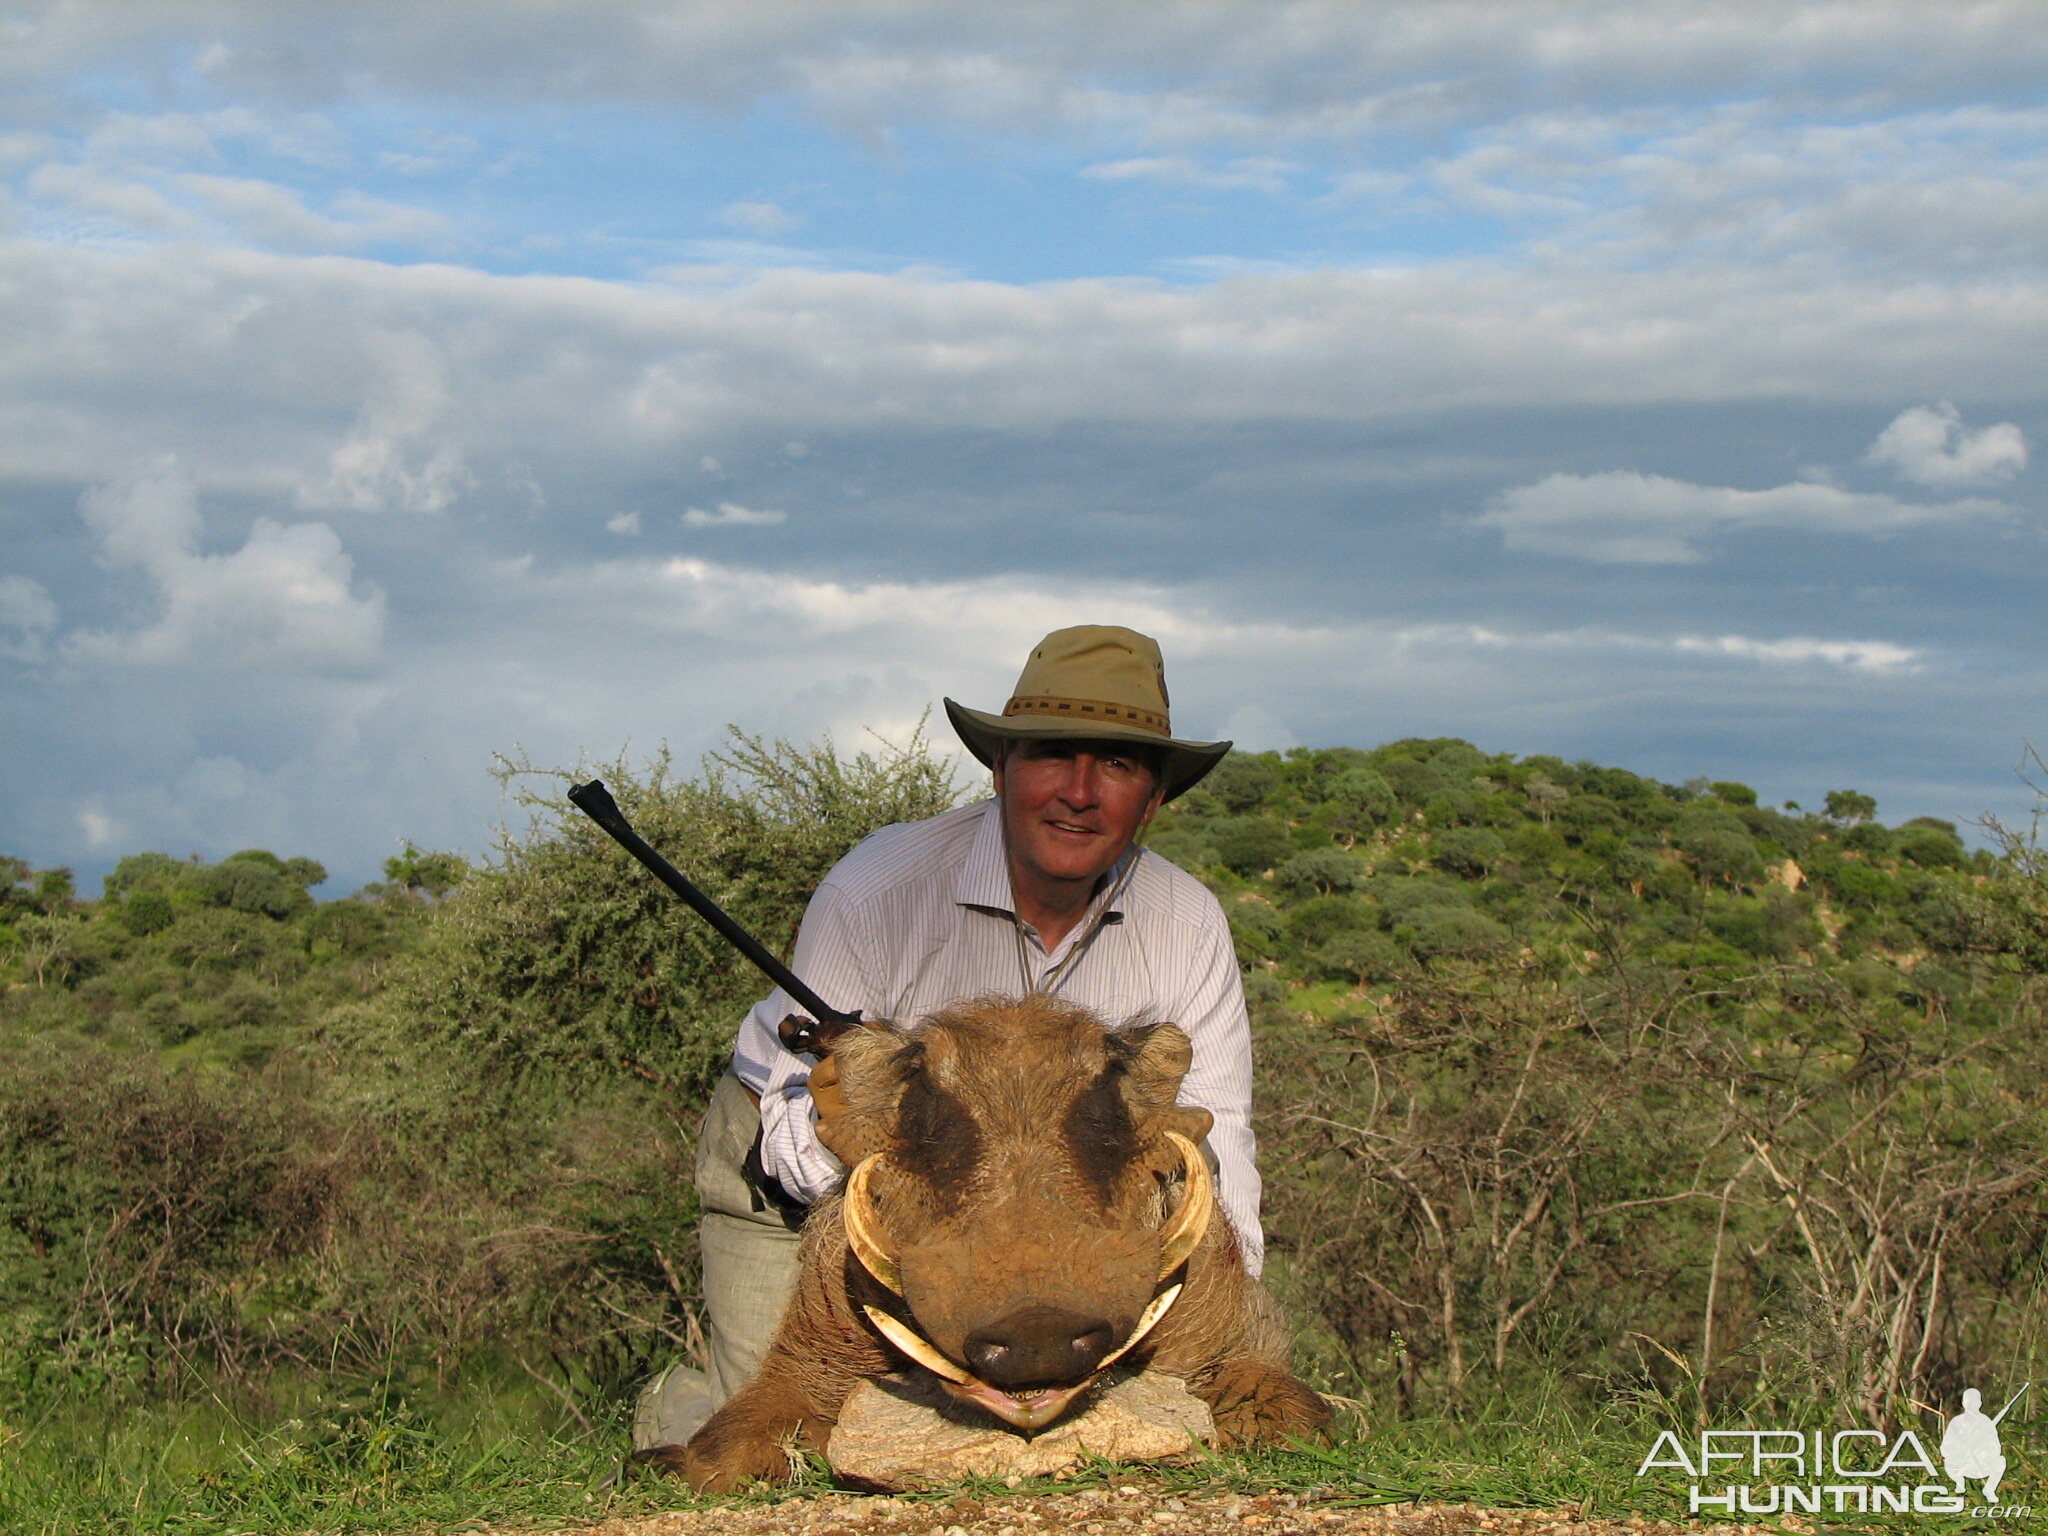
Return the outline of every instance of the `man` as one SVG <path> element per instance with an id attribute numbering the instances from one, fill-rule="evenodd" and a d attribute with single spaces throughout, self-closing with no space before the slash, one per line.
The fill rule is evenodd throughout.
<path id="1" fill-rule="evenodd" d="M 829 873 L 806 908 L 791 966 L 831 1006 L 909 1025 L 962 996 L 1044 990 L 1093 1009 L 1110 1024 L 1173 1021 L 1189 1034 L 1195 1055 L 1180 1098 L 1210 1110 L 1219 1199 L 1256 1275 L 1264 1253 L 1250 1113 L 1251 1054 L 1243 993 L 1227 923 L 1215 899 L 1197 880 L 1132 843 L 1162 804 L 1196 785 L 1231 746 L 1174 739 L 1158 644 L 1126 628 L 1084 625 L 1051 633 L 1033 651 L 1001 715 L 944 704 L 965 746 L 992 771 L 995 797 L 921 822 L 885 827 L 861 843 Z M 821 1102 L 830 1111 L 836 1075 L 782 1049 L 775 1030 L 795 1005 L 779 989 L 755 1007 L 741 1027 L 731 1071 L 715 1093 L 699 1144 L 697 1175 L 710 1374 L 673 1368 L 643 1392 L 634 1430 L 637 1447 L 679 1443 L 759 1365 L 793 1282 L 802 1209 L 834 1189 L 845 1171 L 815 1138 Z"/>

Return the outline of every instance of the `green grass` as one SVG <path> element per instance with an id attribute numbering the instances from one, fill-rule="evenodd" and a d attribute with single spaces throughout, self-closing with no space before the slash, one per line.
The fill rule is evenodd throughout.
<path id="1" fill-rule="evenodd" d="M 216 1397 L 174 1405 L 109 1406 L 81 1399 L 49 1406 L 39 1417 L 18 1424 L 0 1455 L 0 1528 L 10 1532 L 228 1532 L 400 1530 L 488 1523 L 563 1524 L 615 1513 L 676 1507 L 687 1495 L 675 1486 L 642 1481 L 615 1484 L 625 1440 L 621 1410 L 591 1415 L 589 1426 L 554 1424 L 528 1384 L 509 1384 L 503 1391 L 427 1407 L 366 1392 L 352 1401 L 308 1399 L 286 1417 L 259 1416 Z"/>
<path id="2" fill-rule="evenodd" d="M 77 1399 L 28 1423 L 15 1422 L 0 1454 L 0 1530 L 46 1536 L 77 1531 L 231 1533 L 459 1530 L 488 1525 L 555 1527 L 702 1504 L 672 1480 L 618 1478 L 626 1436 L 624 1404 L 582 1410 L 588 1423 L 574 1425 L 529 1382 L 500 1381 L 427 1407 L 366 1391 L 351 1401 L 307 1400 L 292 1415 L 265 1424 L 217 1399 L 115 1410 Z M 1624 1403 L 1597 1415 L 1574 1409 L 1555 1393 L 1537 1392 L 1521 1405 L 1496 1400 L 1461 1415 L 1367 1424 L 1348 1417 L 1332 1446 L 1210 1457 L 1185 1468 L 1088 1465 L 1063 1478 L 1022 1484 L 974 1483 L 917 1497 L 943 1500 L 957 1492 L 1008 1497 L 1138 1480 L 1181 1497 L 1281 1492 L 1342 1506 L 1434 1502 L 1573 1511 L 1585 1518 L 1687 1519 L 1684 1489 L 1674 1478 L 1637 1482 L 1633 1475 L 1661 1424 L 1653 1406 Z M 1909 1530 L 1924 1536 L 2002 1524 L 1959 1517 L 1825 1518 L 1821 1528 Z M 2024 1482 L 2012 1495 L 2036 1506 L 2037 1424 L 2010 1437 Z M 749 1495 L 749 1503 L 815 1497 L 832 1486 L 816 1461 L 796 1484 Z M 1716 1416 L 1733 1428 L 1743 1417 Z"/>

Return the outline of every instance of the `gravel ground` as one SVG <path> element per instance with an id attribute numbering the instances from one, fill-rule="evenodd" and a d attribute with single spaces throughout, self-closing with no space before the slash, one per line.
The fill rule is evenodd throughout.
<path id="1" fill-rule="evenodd" d="M 1198 1532 L 1254 1536 L 1326 1536 L 1352 1531 L 1377 1536 L 1680 1536 L 1703 1527 L 1643 1520 L 1579 1520 L 1574 1511 L 1493 1510 L 1471 1506 L 1423 1505 L 1344 1507 L 1340 1499 L 1287 1494 L 1185 1496 L 1134 1483 L 1066 1494 L 955 1498 L 942 1502 L 848 1495 L 828 1495 L 782 1502 L 610 1520 L 580 1530 L 577 1536 L 1042 1536 L 1135 1536 L 1139 1533 Z M 1721 1526 L 1715 1536 L 1731 1536 L 1763 1530 L 1755 1526 Z"/>

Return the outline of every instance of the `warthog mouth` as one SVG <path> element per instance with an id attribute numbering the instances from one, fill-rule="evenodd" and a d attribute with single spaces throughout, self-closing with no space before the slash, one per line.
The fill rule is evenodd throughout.
<path id="1" fill-rule="evenodd" d="M 1181 1294 L 1183 1283 L 1175 1283 L 1157 1292 L 1124 1342 L 1078 1382 L 1014 1393 L 989 1384 L 939 1350 L 910 1323 L 878 1307 L 864 1304 L 862 1310 L 878 1332 L 903 1355 L 931 1371 L 954 1398 L 976 1405 L 1015 1427 L 1033 1431 L 1050 1423 L 1153 1330 Z M 1213 1183 L 1205 1159 L 1192 1141 L 1176 1132 L 1165 1133 L 1182 1156 L 1186 1177 L 1184 1197 L 1162 1233 L 1159 1279 L 1165 1281 L 1189 1259 L 1207 1231 L 1214 1209 Z M 849 1244 L 861 1264 L 883 1286 L 901 1298 L 903 1282 L 896 1261 L 882 1241 L 867 1184 L 874 1165 L 886 1154 L 875 1153 L 862 1160 L 848 1177 L 841 1213 Z"/>

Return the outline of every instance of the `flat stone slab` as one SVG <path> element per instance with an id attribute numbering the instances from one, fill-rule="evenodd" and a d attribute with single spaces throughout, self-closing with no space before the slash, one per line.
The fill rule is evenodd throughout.
<path id="1" fill-rule="evenodd" d="M 898 1492 L 948 1485 L 969 1477 L 1049 1476 L 1091 1457 L 1124 1463 L 1184 1459 L 1215 1438 L 1208 1406 L 1190 1393 L 1179 1378 L 1147 1372 L 1100 1388 L 1081 1410 L 1030 1436 L 951 1398 L 929 1375 L 894 1375 L 858 1385 L 847 1399 L 827 1446 L 827 1459 L 836 1475 L 885 1491 Z"/>

